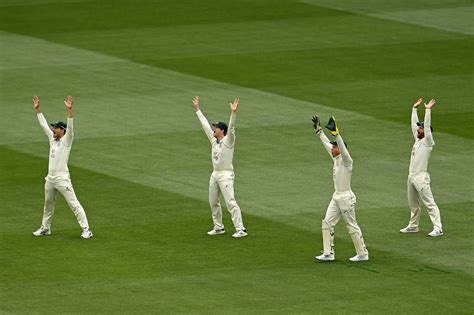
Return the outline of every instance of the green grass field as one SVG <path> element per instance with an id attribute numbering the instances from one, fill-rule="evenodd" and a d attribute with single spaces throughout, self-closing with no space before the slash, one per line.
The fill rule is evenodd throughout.
<path id="1" fill-rule="evenodd" d="M 380 313 L 474 314 L 473 167 L 474 146 L 473 101 L 473 26 L 474 0 L 360 0 L 223 0 L 97 1 L 75 0 L 1 0 L 0 9 L 1 96 L 0 101 L 0 314 L 123 313 L 308 313 Z M 348 263 L 355 251 L 342 221 L 336 228 L 336 262 L 327 264 L 314 262 L 322 247 L 320 223 L 333 192 L 332 162 L 312 130 L 310 117 L 317 113 L 325 120 L 335 114 L 354 161 L 352 188 L 358 197 L 357 214 L 372 260 L 360 264 Z M 81 241 L 79 226 L 63 199 L 58 197 L 52 237 L 34 238 L 30 235 L 41 223 L 48 144 L 38 124 L 31 100 L 39 94 L 44 114 L 49 121 L 66 119 L 63 101 L 70 93 L 75 99 L 75 141 L 69 163 L 75 190 L 87 213 L 95 238 Z M 223 213 L 228 234 L 212 238 L 205 234 L 212 226 L 207 194 L 211 165 L 209 144 L 194 113 L 191 98 L 200 94 L 202 110 L 210 121 L 228 120 L 230 99 L 241 97 L 237 121 L 237 145 L 235 154 L 236 194 L 250 236 L 233 240 L 229 213 Z M 437 99 L 432 118 L 436 144 L 430 163 L 433 193 L 441 211 L 445 237 L 432 239 L 425 236 L 433 228 L 423 208 L 420 234 L 400 235 L 397 230 L 406 225 L 409 215 L 406 198 L 406 182 L 412 138 L 409 124 L 412 104 L 418 97 Z"/>

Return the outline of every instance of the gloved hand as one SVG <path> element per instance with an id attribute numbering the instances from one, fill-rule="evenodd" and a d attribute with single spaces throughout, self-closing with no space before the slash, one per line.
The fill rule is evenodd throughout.
<path id="1" fill-rule="evenodd" d="M 336 136 L 340 133 L 339 132 L 335 119 L 333 115 L 329 120 L 325 127 L 329 130 L 330 130 L 332 135 L 335 136 Z"/>
<path id="2" fill-rule="evenodd" d="M 320 120 L 318 116 L 316 115 L 315 114 L 312 118 L 313 126 L 316 131 L 316 134 L 319 134 L 321 131 L 322 130 L 320 124 Z"/>

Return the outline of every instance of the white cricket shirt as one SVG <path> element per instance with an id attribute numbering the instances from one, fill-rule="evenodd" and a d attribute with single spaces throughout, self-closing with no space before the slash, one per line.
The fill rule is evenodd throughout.
<path id="1" fill-rule="evenodd" d="M 334 162 L 333 171 L 333 175 L 334 187 L 336 192 L 340 192 L 351 191 L 351 179 L 352 173 L 353 161 L 347 149 L 341 136 L 340 135 L 336 136 L 336 141 L 341 154 L 335 157 L 332 156 L 332 145 L 326 135 L 321 131 L 319 134 L 321 140 L 324 146 L 333 160 Z"/>
<path id="2" fill-rule="evenodd" d="M 43 114 L 39 113 L 37 115 L 39 123 L 49 140 L 50 144 L 49 158 L 48 173 L 48 177 L 56 178 L 67 177 L 69 176 L 68 161 L 72 145 L 73 139 L 73 118 L 67 118 L 67 132 L 61 139 L 57 140 L 54 137 L 53 131 L 52 131 Z"/>
<path id="3" fill-rule="evenodd" d="M 431 109 L 425 109 L 424 128 L 424 139 L 417 139 L 417 131 L 418 127 L 417 124 L 418 120 L 417 109 L 413 107 L 411 119 L 412 130 L 415 140 L 415 142 L 412 149 L 409 170 L 409 174 L 414 174 L 422 172 L 427 172 L 429 160 L 435 143 L 434 142 L 431 130 L 430 128 L 431 124 Z"/>
<path id="4" fill-rule="evenodd" d="M 214 171 L 233 171 L 233 160 L 235 140 L 235 118 L 236 114 L 232 111 L 229 122 L 227 135 L 218 142 L 214 135 L 213 131 L 209 123 L 203 113 L 199 109 L 196 113 L 202 126 L 204 131 L 208 138 L 211 144 L 211 158 Z"/>

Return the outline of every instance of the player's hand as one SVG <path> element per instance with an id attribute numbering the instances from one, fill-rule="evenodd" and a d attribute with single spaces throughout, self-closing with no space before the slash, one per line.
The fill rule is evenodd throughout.
<path id="1" fill-rule="evenodd" d="M 199 96 L 194 96 L 193 99 L 193 105 L 196 111 L 196 113 L 199 109 Z"/>
<path id="2" fill-rule="evenodd" d="M 68 110 L 72 110 L 73 104 L 73 100 L 72 96 L 69 95 L 67 100 L 65 101 L 64 102 L 65 105 Z"/>
<path id="3" fill-rule="evenodd" d="M 335 119 L 333 115 L 329 120 L 325 127 L 329 130 L 330 130 L 332 135 L 335 136 L 336 136 L 340 133 L 339 132 Z"/>
<path id="4" fill-rule="evenodd" d="M 435 106 L 436 102 L 434 99 L 431 99 L 427 105 L 425 102 L 424 106 L 425 104 L 425 109 L 430 109 Z"/>
<path id="5" fill-rule="evenodd" d="M 235 98 L 237 99 L 234 99 L 234 101 L 230 103 L 230 107 L 232 112 L 236 112 L 240 103 L 240 99 L 239 98 Z"/>
<path id="6" fill-rule="evenodd" d="M 38 96 L 35 95 L 33 100 L 34 104 L 34 109 L 39 109 L 40 107 L 40 102 Z"/>
<path id="7" fill-rule="evenodd" d="M 316 131 L 316 134 L 319 134 L 321 131 L 322 130 L 320 124 L 320 120 L 318 116 L 316 115 L 315 114 L 312 118 L 313 126 Z"/>
<path id="8" fill-rule="evenodd" d="M 413 106 L 413 108 L 418 108 L 418 107 L 423 101 L 422 97 L 421 99 L 420 97 L 415 103 Z"/>

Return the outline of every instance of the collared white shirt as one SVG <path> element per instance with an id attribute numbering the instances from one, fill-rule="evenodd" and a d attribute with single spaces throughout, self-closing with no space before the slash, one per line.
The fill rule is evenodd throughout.
<path id="1" fill-rule="evenodd" d="M 233 159 L 235 143 L 235 113 L 231 113 L 228 129 L 227 135 L 222 138 L 218 143 L 217 139 L 214 137 L 214 133 L 209 123 L 202 112 L 199 109 L 196 113 L 207 136 L 211 144 L 211 158 L 214 171 L 233 171 Z"/>
<path id="2" fill-rule="evenodd" d="M 336 136 L 336 140 L 340 153 L 338 156 L 334 157 L 332 155 L 332 145 L 326 135 L 321 131 L 319 134 L 321 140 L 324 146 L 333 160 L 334 163 L 333 168 L 333 177 L 334 187 L 336 192 L 340 192 L 351 191 L 351 180 L 353 164 L 353 161 L 347 149 L 341 136 L 340 135 Z"/>
<path id="3" fill-rule="evenodd" d="M 65 134 L 61 139 L 57 140 L 54 137 L 53 131 L 52 131 L 43 114 L 39 113 L 37 115 L 39 123 L 49 140 L 50 144 L 49 156 L 48 173 L 48 177 L 60 177 L 69 176 L 68 162 L 73 141 L 73 118 L 67 118 L 67 130 Z"/>
<path id="4" fill-rule="evenodd" d="M 418 123 L 417 109 L 413 107 L 411 121 L 412 127 L 412 132 L 415 138 L 415 142 L 412 148 L 411 155 L 409 170 L 409 173 L 412 174 L 423 172 L 427 172 L 428 168 L 429 161 L 433 148 L 435 144 L 432 134 L 430 126 L 431 126 L 431 109 L 425 109 L 424 131 L 424 135 L 425 135 L 423 139 L 418 139 L 417 134 L 417 128 L 418 130 L 417 121 Z"/>

